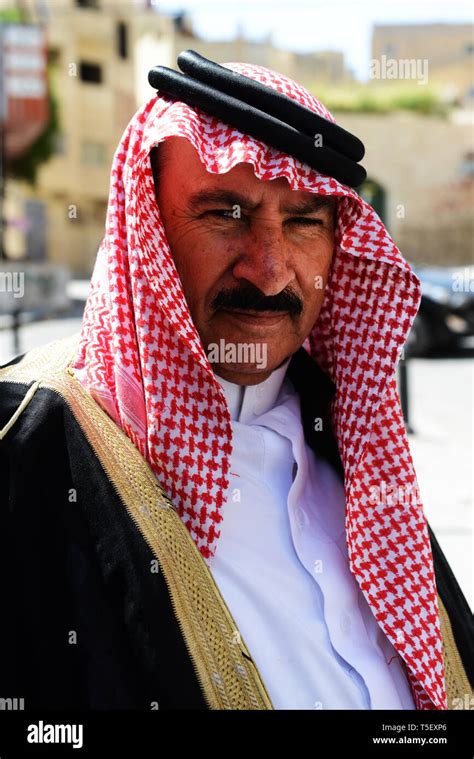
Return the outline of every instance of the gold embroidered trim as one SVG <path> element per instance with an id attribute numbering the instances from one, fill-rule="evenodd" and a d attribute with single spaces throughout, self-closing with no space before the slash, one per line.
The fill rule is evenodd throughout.
<path id="1" fill-rule="evenodd" d="M 443 644 L 443 654 L 445 669 L 445 679 L 448 704 L 448 710 L 457 709 L 472 709 L 474 704 L 474 692 L 470 684 L 461 659 L 454 637 L 449 616 L 443 603 L 440 596 L 438 596 L 439 611 Z"/>
<path id="2" fill-rule="evenodd" d="M 274 709 L 270 699 L 256 667 L 208 567 L 176 510 L 162 490 L 152 470 L 130 439 L 83 388 L 70 366 L 75 355 L 79 333 L 71 337 L 56 341 L 27 353 L 20 362 L 0 370 L 0 382 L 37 383 L 37 387 L 49 388 L 60 394 L 69 406 L 131 518 L 140 530 L 158 561 L 166 581 L 177 620 L 187 645 L 198 679 L 209 707 L 213 709 Z"/>

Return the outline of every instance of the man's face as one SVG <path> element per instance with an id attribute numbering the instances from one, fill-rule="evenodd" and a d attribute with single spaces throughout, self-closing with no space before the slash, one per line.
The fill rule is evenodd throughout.
<path id="1" fill-rule="evenodd" d="M 191 143 L 184 137 L 172 137 L 158 151 L 158 178 L 155 173 L 156 197 L 167 237 L 192 318 L 215 373 L 234 383 L 250 385 L 259 383 L 300 347 L 311 330 L 320 310 L 334 245 L 335 199 L 291 189 L 285 177 L 263 182 L 254 175 L 252 165 L 240 163 L 224 174 L 207 173 Z"/>

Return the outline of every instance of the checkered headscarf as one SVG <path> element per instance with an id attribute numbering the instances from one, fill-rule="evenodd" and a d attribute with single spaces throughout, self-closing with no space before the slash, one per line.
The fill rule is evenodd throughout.
<path id="1" fill-rule="evenodd" d="M 292 189 L 339 196 L 334 256 L 321 311 L 305 345 L 323 370 L 334 380 L 337 390 L 332 405 L 332 418 L 345 473 L 347 539 L 351 570 L 382 629 L 405 662 L 417 709 L 447 709 L 441 637 L 432 553 L 396 387 L 396 364 L 420 302 L 419 283 L 374 210 L 348 187 L 211 116 L 156 92 L 136 113 L 125 130 L 113 160 L 105 235 L 99 250 L 84 315 L 79 350 L 73 366 L 82 384 L 125 432 L 147 460 L 167 495 L 171 498 L 206 561 L 210 562 L 218 545 L 221 508 L 226 496 L 232 440 L 231 420 L 223 391 L 215 378 L 188 309 L 157 206 L 149 154 L 151 148 L 170 136 L 184 136 L 191 142 L 208 172 L 221 174 L 243 161 L 251 163 L 260 181 L 286 176 Z M 226 66 L 285 94 L 320 115 L 335 121 L 323 105 L 301 85 L 265 67 L 229 62 Z"/>

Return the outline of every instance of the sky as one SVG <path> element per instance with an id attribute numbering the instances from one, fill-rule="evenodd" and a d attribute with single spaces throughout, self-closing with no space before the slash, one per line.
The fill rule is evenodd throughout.
<path id="1" fill-rule="evenodd" d="M 463 0 L 380 0 L 273 0 L 239 0 L 235 3 L 224 0 L 157 0 L 156 5 L 157 10 L 168 12 L 187 10 L 192 18 L 194 31 L 203 38 L 215 40 L 233 38 L 240 26 L 245 37 L 254 40 L 263 40 L 270 32 L 276 47 L 304 52 L 327 50 L 341 51 L 345 54 L 346 64 L 362 82 L 368 79 L 370 57 L 371 31 L 374 24 L 403 23 L 472 23 L 474 3 Z"/>

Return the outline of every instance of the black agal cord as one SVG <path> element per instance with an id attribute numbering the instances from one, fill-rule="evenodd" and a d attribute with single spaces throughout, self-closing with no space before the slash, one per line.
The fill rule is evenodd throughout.
<path id="1" fill-rule="evenodd" d="M 149 72 L 148 79 L 151 86 L 168 95 L 218 118 L 277 149 L 293 156 L 320 172 L 350 187 L 358 187 L 366 178 L 366 170 L 356 162 L 364 156 L 364 145 L 357 137 L 290 98 L 264 85 L 205 58 L 192 50 L 185 50 L 178 57 L 178 64 L 183 73 L 161 66 L 156 66 Z"/>

